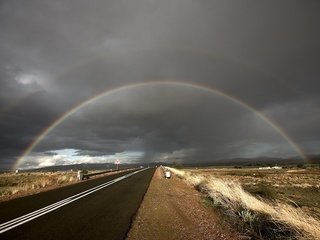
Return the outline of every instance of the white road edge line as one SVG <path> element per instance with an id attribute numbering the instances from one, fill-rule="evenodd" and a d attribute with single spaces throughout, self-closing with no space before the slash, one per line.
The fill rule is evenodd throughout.
<path id="1" fill-rule="evenodd" d="M 19 217 L 9 221 L 2 224 L 0 224 L 0 230 L 4 228 L 9 225 L 10 225 L 14 222 L 18 222 L 28 218 L 42 212 L 46 211 L 51 208 L 69 201 L 76 197 L 88 192 L 89 192 L 95 189 L 100 188 L 103 186 L 105 187 L 108 186 L 114 182 L 116 180 L 112 180 L 110 181 L 94 187 L 90 189 L 84 191 L 80 193 L 74 195 L 65 199 L 61 200 L 60 201 L 47 206 L 35 211 L 25 215 Z"/>
<path id="2" fill-rule="evenodd" d="M 40 209 L 39 209 L 27 214 L 6 222 L 1 224 L 0 225 L 0 234 L 1 234 L 14 228 L 32 220 L 53 211 L 61 207 L 73 202 L 86 196 L 102 189 L 113 184 L 129 177 L 145 170 L 149 168 L 145 168 L 140 170 L 139 170 L 112 180 L 108 182 L 102 184 L 74 195 L 65 199 L 61 200 L 57 202 Z"/>

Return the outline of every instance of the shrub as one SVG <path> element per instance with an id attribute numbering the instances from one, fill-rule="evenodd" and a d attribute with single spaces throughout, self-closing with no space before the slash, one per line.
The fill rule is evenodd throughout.
<path id="1" fill-rule="evenodd" d="M 246 186 L 243 188 L 252 194 L 256 196 L 258 196 L 262 198 L 270 200 L 274 200 L 277 199 L 278 195 L 276 191 L 271 187 L 265 184 L 263 184 L 259 183 L 259 184 L 252 186 Z"/>

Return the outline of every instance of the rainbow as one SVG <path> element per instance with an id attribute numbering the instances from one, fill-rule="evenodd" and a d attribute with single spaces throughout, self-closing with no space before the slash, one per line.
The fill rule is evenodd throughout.
<path id="1" fill-rule="evenodd" d="M 211 87 L 203 85 L 188 82 L 172 81 L 154 81 L 150 82 L 142 82 L 121 86 L 113 89 L 109 89 L 98 94 L 84 101 L 72 108 L 68 111 L 58 118 L 36 137 L 34 141 L 32 142 L 18 159 L 12 168 L 16 169 L 20 166 L 25 159 L 32 151 L 48 134 L 65 120 L 73 114 L 79 110 L 93 102 L 98 100 L 103 97 L 112 95 L 122 91 L 127 90 L 149 86 L 161 86 L 166 85 L 171 86 L 192 88 L 220 96 L 252 112 L 274 129 L 281 137 L 287 141 L 295 152 L 303 159 L 307 162 L 307 157 L 299 146 L 289 137 L 287 133 L 268 118 L 253 107 L 235 97 Z"/>

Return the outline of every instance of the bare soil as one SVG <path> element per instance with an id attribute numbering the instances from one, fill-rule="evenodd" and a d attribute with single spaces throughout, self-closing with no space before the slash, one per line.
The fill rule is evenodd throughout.
<path id="1" fill-rule="evenodd" d="M 206 208 L 201 202 L 201 195 L 193 188 L 174 175 L 171 179 L 165 179 L 160 168 L 158 168 L 154 175 L 148 190 L 133 222 L 130 230 L 127 235 L 127 240 L 140 240 L 155 239 L 160 240 L 164 239 L 168 240 L 189 239 L 203 240 L 208 239 L 240 239 L 237 234 L 232 232 L 230 228 L 220 221 L 216 213 L 209 208 Z"/>

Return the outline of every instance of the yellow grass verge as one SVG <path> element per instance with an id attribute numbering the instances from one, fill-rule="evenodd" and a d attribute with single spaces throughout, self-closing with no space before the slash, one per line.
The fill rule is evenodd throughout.
<path id="1" fill-rule="evenodd" d="M 210 197 L 215 198 L 220 197 L 229 208 L 236 208 L 239 204 L 247 209 L 264 214 L 268 215 L 273 221 L 285 224 L 289 226 L 298 232 L 303 233 L 303 239 L 320 239 L 320 222 L 306 213 L 299 209 L 289 205 L 278 202 L 269 202 L 258 199 L 249 193 L 243 190 L 240 184 L 236 182 L 228 180 L 225 181 L 214 177 L 205 177 L 204 175 L 192 173 L 189 171 L 185 171 L 169 168 L 172 172 L 180 177 L 190 184 L 194 186 L 202 185 Z"/>
<path id="2" fill-rule="evenodd" d="M 72 182 L 76 182 L 77 180 L 75 173 L 23 173 L 21 174 L 5 174 L 1 175 L 0 180 L 0 197 L 10 196 L 17 194 L 22 194 L 29 191 L 41 189 L 53 186 L 57 186 L 68 183 Z"/>

